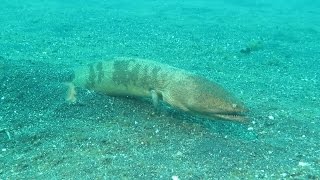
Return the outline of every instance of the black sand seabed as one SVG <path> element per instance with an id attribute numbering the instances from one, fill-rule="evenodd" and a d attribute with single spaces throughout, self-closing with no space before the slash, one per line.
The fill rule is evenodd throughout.
<path id="1" fill-rule="evenodd" d="M 254 1 L 191 1 L 97 1 L 28 0 L 2 0 L 0 10 L 0 179 L 161 179 L 254 179 L 258 178 L 273 179 L 320 179 L 320 85 L 319 81 L 320 55 L 320 5 L 307 0 L 267 2 L 262 0 Z M 244 101 L 250 110 L 251 122 L 246 124 L 210 120 L 185 114 L 162 105 L 161 114 L 155 114 L 150 100 L 110 97 L 78 88 L 78 103 L 70 106 L 64 99 L 66 88 L 63 83 L 68 72 L 82 64 L 117 56 L 138 57 L 151 59 L 195 72 L 219 83 Z"/>

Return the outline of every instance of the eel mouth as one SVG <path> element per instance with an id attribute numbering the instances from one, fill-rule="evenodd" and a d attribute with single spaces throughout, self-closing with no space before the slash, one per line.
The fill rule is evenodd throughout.
<path id="1" fill-rule="evenodd" d="M 243 113 L 239 112 L 225 112 L 223 113 L 213 113 L 212 116 L 225 120 L 237 121 L 241 122 L 245 122 L 247 120 L 247 116 Z"/>

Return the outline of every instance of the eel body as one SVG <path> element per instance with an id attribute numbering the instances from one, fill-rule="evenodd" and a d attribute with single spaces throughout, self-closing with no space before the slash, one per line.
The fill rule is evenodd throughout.
<path id="1" fill-rule="evenodd" d="M 75 70 L 72 82 L 76 87 L 82 87 L 91 90 L 102 92 L 111 96 L 128 96 L 151 97 L 155 107 L 160 99 L 173 107 L 185 111 L 215 119 L 220 119 L 238 121 L 243 121 L 246 119 L 244 113 L 246 110 L 242 103 L 240 102 L 223 88 L 217 84 L 205 78 L 181 69 L 157 62 L 149 60 L 134 58 L 115 58 L 110 60 L 93 63 Z"/>

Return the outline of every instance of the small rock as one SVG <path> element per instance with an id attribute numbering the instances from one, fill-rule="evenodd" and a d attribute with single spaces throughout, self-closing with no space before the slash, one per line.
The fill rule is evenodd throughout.
<path id="1" fill-rule="evenodd" d="M 271 120 L 274 120 L 274 116 L 270 115 L 267 117 Z"/>
<path id="2" fill-rule="evenodd" d="M 285 173 L 279 174 L 283 177 L 285 177 L 289 174 Z"/>
<path id="3" fill-rule="evenodd" d="M 298 165 L 299 166 L 303 167 L 308 166 L 310 166 L 310 164 L 306 162 L 299 162 Z"/>
<path id="4" fill-rule="evenodd" d="M 179 177 L 175 175 L 173 177 L 172 175 L 172 180 L 179 180 Z"/>

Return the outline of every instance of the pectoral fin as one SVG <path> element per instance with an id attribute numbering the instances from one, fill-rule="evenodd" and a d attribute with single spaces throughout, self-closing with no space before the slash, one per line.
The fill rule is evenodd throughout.
<path id="1" fill-rule="evenodd" d="M 156 109 L 158 106 L 159 101 L 159 97 L 158 93 L 154 90 L 151 90 L 150 92 L 152 99 L 153 104 Z"/>

